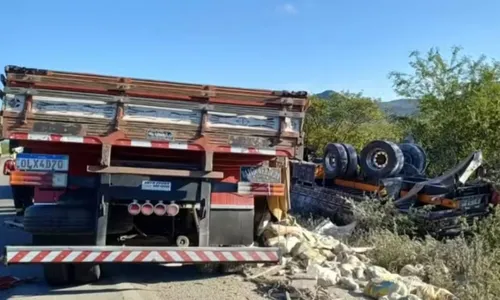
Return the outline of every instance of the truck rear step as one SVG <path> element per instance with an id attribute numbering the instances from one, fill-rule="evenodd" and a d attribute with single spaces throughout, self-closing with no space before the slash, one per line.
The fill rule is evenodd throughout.
<path id="1" fill-rule="evenodd" d="M 186 248 L 172 247 L 132 247 L 110 246 L 5 246 L 5 264 L 36 264 L 59 263 L 69 263 L 73 264 L 84 263 L 150 263 L 183 264 L 222 263 L 233 263 L 237 262 L 246 263 L 276 263 L 280 262 L 281 255 L 279 249 L 274 247 L 193 247 Z"/>

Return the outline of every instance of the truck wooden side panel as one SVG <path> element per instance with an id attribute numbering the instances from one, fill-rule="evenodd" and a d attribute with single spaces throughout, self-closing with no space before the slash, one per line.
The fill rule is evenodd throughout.
<path id="1" fill-rule="evenodd" d="M 142 142 L 156 142 L 187 143 L 200 146 L 200 150 L 220 152 L 227 148 L 252 148 L 264 150 L 271 150 L 280 155 L 300 157 L 302 144 L 302 128 L 307 101 L 305 93 L 292 93 L 186 84 L 74 73 L 49 71 L 14 67 L 7 67 L 4 82 L 4 104 L 2 126 L 2 133 L 4 138 L 20 139 L 21 134 L 56 135 L 94 138 L 98 143 L 123 145 L 128 140 L 138 145 Z"/>

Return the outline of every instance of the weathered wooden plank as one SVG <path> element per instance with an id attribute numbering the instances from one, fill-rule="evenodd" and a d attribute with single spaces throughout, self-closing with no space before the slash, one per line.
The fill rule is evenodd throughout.
<path id="1" fill-rule="evenodd" d="M 26 80 L 26 87 L 31 84 L 38 88 L 61 88 L 76 91 L 84 91 L 100 93 L 110 93 L 119 87 L 116 83 L 109 84 L 98 82 L 77 80 L 79 81 L 65 79 L 57 80 L 45 77 L 38 81 Z M 133 88 L 127 89 L 127 94 L 131 96 L 168 98 L 182 100 L 198 102 L 197 97 L 201 98 L 206 97 L 206 91 L 195 89 L 176 88 L 152 87 L 138 86 L 134 85 Z M 258 95 L 244 93 L 217 91 L 217 96 L 210 100 L 215 103 L 228 103 L 264 107 L 271 106 L 279 107 L 283 102 L 280 97 L 269 95 Z M 306 99 L 294 99 L 291 104 L 292 106 L 303 107 L 307 101 Z M 23 80 L 9 79 L 15 85 L 22 85 Z"/>
<path id="2" fill-rule="evenodd" d="M 201 121 L 201 110 L 168 108 L 126 104 L 123 119 L 125 121 L 130 121 L 154 123 L 169 123 L 183 125 L 199 125 Z"/>
<path id="3" fill-rule="evenodd" d="M 218 179 L 223 179 L 223 172 L 209 171 L 211 172 L 201 171 L 180 170 L 172 169 L 163 169 L 145 168 L 123 167 L 112 166 L 108 167 L 98 166 L 87 166 L 87 171 L 91 173 L 118 174 L 128 174 L 143 175 L 164 176 L 187 177 L 195 178 Z"/>
<path id="4" fill-rule="evenodd" d="M 271 117 L 256 115 L 247 115 L 228 113 L 212 112 L 208 112 L 208 120 L 207 124 L 208 128 L 221 128 L 259 130 L 277 131 L 279 128 L 279 117 Z"/>
<path id="5" fill-rule="evenodd" d="M 111 119 L 115 117 L 116 107 L 114 104 L 108 104 L 105 102 L 85 100 L 77 101 L 78 100 L 70 101 L 67 99 L 61 99 L 38 96 L 33 96 L 33 101 L 32 112 L 39 114 L 57 115 L 64 116 L 94 118 L 98 118 Z"/>

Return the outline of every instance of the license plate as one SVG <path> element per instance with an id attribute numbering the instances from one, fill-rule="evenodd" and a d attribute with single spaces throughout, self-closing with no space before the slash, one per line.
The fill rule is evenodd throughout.
<path id="1" fill-rule="evenodd" d="M 66 155 L 55 155 L 37 154 L 33 154 L 21 153 L 16 156 L 16 168 L 22 171 L 50 171 L 67 172 L 69 167 L 69 157 Z"/>

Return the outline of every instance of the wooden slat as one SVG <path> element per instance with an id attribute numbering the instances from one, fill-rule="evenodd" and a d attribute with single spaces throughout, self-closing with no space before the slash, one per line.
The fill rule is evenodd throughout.
<path id="1" fill-rule="evenodd" d="M 223 172 L 219 172 L 211 171 L 213 172 L 183 170 L 167 169 L 142 168 L 124 167 L 112 166 L 108 167 L 98 166 L 87 166 L 87 171 L 91 173 L 114 174 L 131 174 L 138 175 L 161 176 L 186 177 L 194 178 L 217 179 L 223 179 Z"/>

